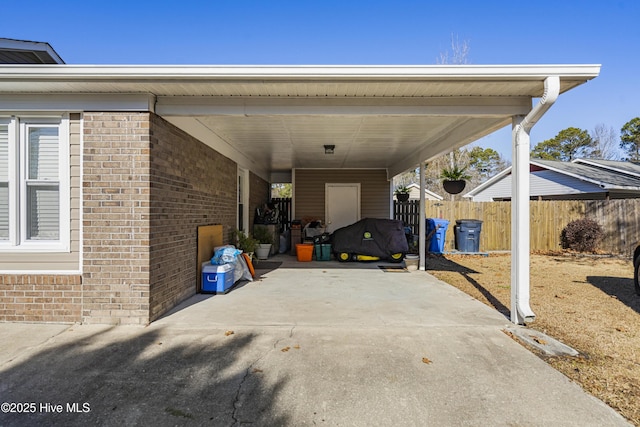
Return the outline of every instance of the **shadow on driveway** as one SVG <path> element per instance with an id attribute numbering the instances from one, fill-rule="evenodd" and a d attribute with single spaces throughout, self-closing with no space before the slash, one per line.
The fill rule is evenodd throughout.
<path id="1" fill-rule="evenodd" d="M 483 295 L 489 303 L 493 307 L 504 316 L 508 318 L 510 317 L 510 309 L 506 306 L 486 288 L 473 278 L 469 274 L 483 274 L 483 273 L 466 267 L 441 256 L 430 255 L 426 260 L 426 271 L 442 271 L 458 273 Z"/>
<path id="2" fill-rule="evenodd" d="M 609 295 L 616 298 L 640 314 L 640 295 L 636 294 L 634 286 L 633 279 L 621 277 L 597 276 L 587 276 L 587 281 L 594 286 Z"/>
<path id="3" fill-rule="evenodd" d="M 286 425 L 288 420 L 284 415 L 272 413 L 272 403 L 285 383 L 279 382 L 270 386 L 264 383 L 259 372 L 239 358 L 248 351 L 256 337 L 252 334 L 227 336 L 216 334 L 196 339 L 186 335 L 179 336 L 164 334 L 162 330 L 105 327 L 93 328 L 90 333 L 83 329 L 73 327 L 54 339 L 64 342 L 51 345 L 27 358 L 6 363 L 0 373 L 0 394 L 5 402 L 33 402 L 27 413 L 0 413 L 0 426 L 50 425 L 70 426 L 81 425 L 233 425 L 247 423 L 258 425 Z"/>

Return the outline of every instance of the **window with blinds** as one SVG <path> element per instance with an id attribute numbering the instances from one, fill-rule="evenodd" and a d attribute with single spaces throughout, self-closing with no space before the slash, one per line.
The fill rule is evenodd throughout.
<path id="1" fill-rule="evenodd" d="M 26 220 L 27 240 L 57 240 L 59 236 L 59 214 L 60 210 L 59 195 L 59 130 L 57 126 L 50 126 L 28 125 L 26 129 L 28 134 L 28 158 L 26 186 Z"/>

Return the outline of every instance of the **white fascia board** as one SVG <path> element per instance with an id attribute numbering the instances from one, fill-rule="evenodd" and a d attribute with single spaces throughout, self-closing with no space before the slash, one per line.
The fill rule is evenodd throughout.
<path id="1" fill-rule="evenodd" d="M 236 79 L 334 79 L 338 78 L 353 79 L 409 79 L 413 80 L 430 79 L 474 79 L 499 80 L 507 78 L 522 80 L 544 80 L 550 75 L 557 75 L 563 78 L 591 79 L 599 75 L 601 66 L 597 64 L 511 65 L 453 65 L 397 66 L 378 65 L 364 66 L 342 65 L 303 65 L 297 66 L 275 65 L 252 65 L 244 66 L 222 65 L 217 66 L 205 65 L 149 65 L 143 66 L 125 65 L 43 65 L 31 66 L 8 64 L 0 66 L 0 78 L 39 79 L 49 79 L 71 78 L 87 80 L 152 79 Z"/>
<path id="2" fill-rule="evenodd" d="M 165 117 L 166 120 L 181 129 L 189 129 L 188 133 L 206 145 L 210 147 L 219 153 L 237 163 L 240 168 L 246 169 L 259 176 L 266 181 L 270 183 L 270 172 L 267 166 L 259 164 L 235 148 L 233 145 L 217 135 L 200 121 L 195 118 L 183 117 Z"/>
<path id="3" fill-rule="evenodd" d="M 142 94 L 0 94 L 0 111 L 8 112 L 37 111 L 45 112 L 52 111 L 96 111 L 105 112 L 109 111 L 128 112 L 154 112 L 155 97 L 150 94 Z"/>
<path id="4" fill-rule="evenodd" d="M 156 113 L 163 116 L 237 115 L 242 116 L 265 115 L 393 115 L 461 116 L 474 117 L 502 117 L 527 113 L 531 107 L 530 97 L 492 97 L 404 98 L 400 99 L 388 98 L 356 98 L 352 97 L 330 98 L 275 98 L 262 99 L 251 97 L 190 97 L 158 96 L 156 107 Z"/>

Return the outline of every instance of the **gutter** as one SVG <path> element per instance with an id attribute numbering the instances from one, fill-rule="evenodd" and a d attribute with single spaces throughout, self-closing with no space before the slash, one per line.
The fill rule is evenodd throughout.
<path id="1" fill-rule="evenodd" d="M 333 80 L 340 78 L 350 81 L 364 80 L 451 81 L 474 81 L 478 80 L 495 81 L 540 81 L 551 75 L 561 76 L 569 82 L 574 82 L 576 86 L 599 76 L 600 64 L 507 65 L 335 65 L 129 65 L 123 64 L 115 65 L 69 64 L 49 65 L 0 64 L 0 76 L 4 79 L 17 79 L 22 81 L 36 79 L 49 80 L 70 79 L 74 81 L 126 80 L 161 81 L 166 79 L 173 80 L 235 80 L 239 79 L 256 80 L 306 80 L 310 79 Z"/>
<path id="2" fill-rule="evenodd" d="M 532 322 L 536 317 L 530 307 L 530 226 L 529 222 L 530 210 L 529 204 L 530 142 L 530 131 L 554 103 L 558 98 L 560 91 L 560 79 L 558 75 L 550 75 L 544 81 L 544 93 L 537 105 L 518 123 L 514 123 L 512 138 L 513 144 L 514 165 L 512 167 L 512 240 L 511 299 L 511 322 L 518 324 Z"/>
<path id="3" fill-rule="evenodd" d="M 559 76 L 548 76 L 544 82 L 544 92 L 539 102 L 527 115 L 520 124 L 521 129 L 516 128 L 516 143 L 518 136 L 518 130 L 523 131 L 528 134 L 533 127 L 555 102 L 559 96 L 560 90 L 560 81 Z"/>

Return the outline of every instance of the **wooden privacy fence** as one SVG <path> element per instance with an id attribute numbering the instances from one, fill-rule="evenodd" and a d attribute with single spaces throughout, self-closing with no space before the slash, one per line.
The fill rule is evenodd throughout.
<path id="1" fill-rule="evenodd" d="M 283 232 L 290 227 L 291 217 L 291 206 L 292 198 L 272 198 L 271 201 L 279 212 L 278 222 L 281 226 Z"/>
<path id="2" fill-rule="evenodd" d="M 531 251 L 545 251 L 561 249 L 560 236 L 563 228 L 571 221 L 585 217 L 595 220 L 603 227 L 604 237 L 598 248 L 608 253 L 631 256 L 635 247 L 640 243 L 640 199 L 622 199 L 624 200 L 572 201 L 530 201 Z M 454 227 L 458 219 L 474 219 L 483 221 L 480 242 L 480 251 L 511 250 L 511 202 L 426 201 L 425 217 L 449 220 L 449 225 L 446 233 L 445 250 L 455 249 L 454 238 Z M 394 202 L 394 218 L 402 220 L 417 233 L 419 206 L 417 200 L 407 202 Z"/>

